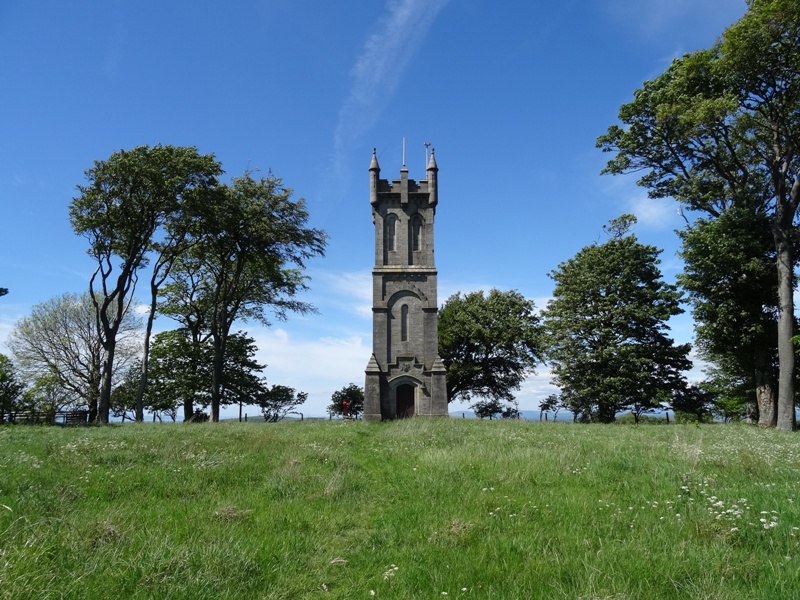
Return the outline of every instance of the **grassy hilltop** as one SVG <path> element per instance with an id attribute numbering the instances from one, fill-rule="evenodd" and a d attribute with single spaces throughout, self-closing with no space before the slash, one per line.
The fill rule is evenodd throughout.
<path id="1" fill-rule="evenodd" d="M 0 428 L 0 598 L 487 598 L 645 599 L 650 598 L 788 599 L 800 597 L 800 443 L 796 435 L 739 426 L 606 426 L 451 419 L 415 420 L 377 424 L 331 422 L 195 425 L 135 425 L 71 429 L 16 426 Z"/>

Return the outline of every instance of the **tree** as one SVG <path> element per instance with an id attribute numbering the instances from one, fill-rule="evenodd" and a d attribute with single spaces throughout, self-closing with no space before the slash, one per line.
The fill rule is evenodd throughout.
<path id="1" fill-rule="evenodd" d="M 308 399 L 308 394 L 304 392 L 297 392 L 291 387 L 280 385 L 274 385 L 269 389 L 264 386 L 264 391 L 258 396 L 257 401 L 259 405 L 262 409 L 262 413 L 266 421 L 271 423 L 280 421 L 288 414 L 304 403 Z"/>
<path id="2" fill-rule="evenodd" d="M 113 153 L 107 161 L 96 161 L 94 166 L 86 171 L 87 185 L 78 187 L 80 194 L 70 205 L 70 221 L 75 232 L 89 240 L 88 253 L 98 264 L 90 280 L 89 291 L 96 310 L 97 329 L 104 352 L 98 408 L 99 422 L 108 423 L 118 331 L 131 303 L 140 270 L 149 263 L 149 255 L 159 247 L 169 246 L 169 242 L 157 242 L 159 237 L 168 241 L 173 232 L 171 226 L 181 215 L 185 198 L 197 189 L 212 185 L 221 168 L 212 155 L 200 156 L 195 148 L 181 148 L 160 145 L 155 147 L 141 146 L 129 151 L 123 150 Z M 154 274 L 152 285 L 158 280 Z"/>
<path id="3" fill-rule="evenodd" d="M 152 361 L 150 370 L 151 382 L 145 396 L 145 407 L 154 412 L 172 414 L 180 403 L 184 409 L 184 421 L 192 420 L 198 404 L 204 407 L 210 405 L 213 373 L 214 347 L 208 338 L 196 345 L 190 338 L 190 334 L 184 328 L 157 334 L 154 338 L 151 355 Z M 223 369 L 225 376 L 220 392 L 220 403 L 224 405 L 237 403 L 250 404 L 260 404 L 259 400 L 268 389 L 259 375 L 266 368 L 255 360 L 256 348 L 255 341 L 244 332 L 235 332 L 229 336 Z"/>
<path id="4" fill-rule="evenodd" d="M 794 0 L 750 0 L 747 15 L 728 29 L 711 49 L 694 52 L 674 61 L 664 73 L 635 92 L 634 101 L 621 107 L 619 117 L 625 127 L 613 126 L 597 142 L 604 151 L 617 152 L 604 171 L 611 174 L 645 171 L 638 183 L 648 189 L 651 197 L 672 197 L 690 209 L 701 211 L 715 218 L 732 207 L 769 214 L 775 254 L 778 305 L 777 342 L 779 365 L 777 427 L 784 430 L 795 429 L 795 354 L 791 343 L 795 325 L 793 297 L 795 256 L 793 246 L 794 228 L 800 197 L 800 5 Z"/>
<path id="5" fill-rule="evenodd" d="M 494 289 L 485 296 L 483 290 L 463 295 L 457 293 L 450 297 L 439 312 L 438 328 L 439 352 L 446 369 L 448 402 L 459 400 L 468 401 L 474 397 L 483 399 L 471 407 L 476 411 L 493 409 L 498 403 L 513 401 L 513 394 L 528 375 L 534 373 L 534 366 L 541 360 L 540 321 L 533 301 L 528 300 L 515 290 L 504 292 Z"/>
<path id="6" fill-rule="evenodd" d="M 683 242 L 681 254 L 686 266 L 683 274 L 679 275 L 679 283 L 688 291 L 693 310 L 699 354 L 708 361 L 717 365 L 725 364 L 730 376 L 748 381 L 748 388 L 754 390 L 759 424 L 768 427 L 775 427 L 777 417 L 777 326 L 778 314 L 777 275 L 774 265 L 774 248 L 771 242 L 769 218 L 766 214 L 732 207 L 715 219 L 697 219 L 691 227 L 679 232 Z"/>
<path id="7" fill-rule="evenodd" d="M 495 398 L 491 397 L 479 400 L 473 403 L 471 407 L 478 418 L 483 419 L 487 418 L 491 420 L 497 415 L 502 414 L 505 407 L 502 402 Z"/>
<path id="8" fill-rule="evenodd" d="M 195 413 L 196 405 L 207 406 L 209 402 L 210 388 L 210 375 L 207 344 L 195 343 L 186 329 L 177 329 L 156 334 L 153 339 L 150 356 L 149 379 L 144 401 L 151 409 L 160 412 L 169 412 L 182 405 L 184 421 L 190 421 Z"/>
<path id="9" fill-rule="evenodd" d="M 84 398 L 79 396 L 71 390 L 63 385 L 59 377 L 52 373 L 44 373 L 36 376 L 24 392 L 21 404 L 21 409 L 39 413 L 45 413 L 52 416 L 51 421 L 55 418 L 55 412 L 71 409 L 88 409 Z"/>
<path id="10" fill-rule="evenodd" d="M 639 243 L 635 236 L 625 233 L 629 224 L 636 221 L 634 217 L 626 215 L 620 220 L 613 221 L 610 229 L 614 236 L 604 244 L 587 246 L 550 274 L 556 283 L 553 297 L 544 314 L 547 333 L 547 354 L 556 383 L 561 389 L 565 404 L 583 419 L 606 423 L 614 421 L 617 412 L 628 409 L 639 413 L 658 406 L 668 393 L 685 385 L 681 372 L 692 365 L 688 359 L 689 344 L 676 346 L 666 334 L 668 318 L 683 312 L 679 305 L 680 294 L 674 285 L 666 284 L 661 278 L 657 248 Z"/>
<path id="11" fill-rule="evenodd" d="M 704 385 L 689 385 L 681 389 L 676 390 L 670 402 L 670 407 L 675 414 L 676 422 L 684 422 L 688 421 L 703 422 L 712 422 L 713 414 L 717 404 L 717 394 L 708 389 L 708 384 Z"/>
<path id="12" fill-rule="evenodd" d="M 563 406 L 560 395 L 556 394 L 551 394 L 540 401 L 539 407 L 540 409 L 540 421 L 543 413 L 553 412 L 553 421 L 556 421 L 558 413 Z"/>
<path id="13" fill-rule="evenodd" d="M 8 415 L 16 410 L 24 387 L 22 383 L 18 379 L 16 371 L 12 362 L 7 356 L 0 354 L 0 424 L 5 423 Z"/>
<path id="14" fill-rule="evenodd" d="M 137 363 L 131 368 L 126 371 L 120 382 L 116 385 L 112 391 L 110 408 L 111 414 L 115 417 L 120 418 L 124 424 L 125 419 L 136 420 L 137 391 L 138 391 L 141 369 L 141 365 Z"/>
<path id="15" fill-rule="evenodd" d="M 85 405 L 89 411 L 89 419 L 93 421 L 97 420 L 102 370 L 106 352 L 100 338 L 94 303 L 88 293 L 81 294 L 66 293 L 32 307 L 30 315 L 17 322 L 9 335 L 8 344 L 21 370 L 29 381 L 46 381 L 47 397 L 75 395 L 71 403 Z M 141 323 L 134 313 L 126 313 L 117 325 L 116 342 L 116 359 L 110 379 L 115 386 L 118 382 L 119 376 L 140 354 Z M 53 384 L 62 387 L 67 393 L 58 394 L 52 388 Z"/>
<path id="16" fill-rule="evenodd" d="M 363 413 L 364 397 L 364 389 L 353 383 L 352 383 L 333 393 L 331 398 L 331 402 L 327 410 L 330 415 L 344 415 L 343 401 L 348 401 L 348 414 L 353 418 L 357 419 Z"/>
<path id="17" fill-rule="evenodd" d="M 308 216 L 304 200 L 292 201 L 290 189 L 284 187 L 280 179 L 271 175 L 257 180 L 246 172 L 242 177 L 234 178 L 231 185 L 218 185 L 199 205 L 192 248 L 173 266 L 163 310 L 180 321 L 202 321 L 209 331 L 214 350 L 211 396 L 211 420 L 218 421 L 224 381 L 225 353 L 231 329 L 237 319 L 253 319 L 269 324 L 265 307 L 270 307 L 278 319 L 285 319 L 289 312 L 307 313 L 313 311 L 313 306 L 297 299 L 298 294 L 306 288 L 307 277 L 302 274 L 306 259 L 323 254 L 327 236 L 323 231 L 306 227 Z"/>
<path id="18" fill-rule="evenodd" d="M 8 288 L 0 288 L 0 297 L 7 295 L 9 291 Z"/>

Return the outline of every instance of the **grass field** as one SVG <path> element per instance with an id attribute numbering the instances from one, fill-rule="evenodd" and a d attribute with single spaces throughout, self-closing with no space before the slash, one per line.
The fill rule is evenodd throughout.
<path id="1" fill-rule="evenodd" d="M 800 436 L 742 426 L 605 426 L 456 419 L 412 420 L 376 424 L 332 422 L 113 426 L 98 428 L 0 427 L 0 598 L 347 598 L 517 598 L 644 599 L 655 598 L 800 599 Z"/>

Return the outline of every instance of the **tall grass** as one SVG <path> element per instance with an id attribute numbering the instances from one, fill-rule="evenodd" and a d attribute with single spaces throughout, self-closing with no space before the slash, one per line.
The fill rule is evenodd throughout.
<path id="1" fill-rule="evenodd" d="M 800 439 L 796 435 L 736 426 L 600 426 L 450 419 L 414 420 L 378 424 L 322 422 L 276 424 L 133 425 L 83 429 L 0 427 L 0 598 L 562 598 L 601 599 L 676 598 L 800 598 Z"/>

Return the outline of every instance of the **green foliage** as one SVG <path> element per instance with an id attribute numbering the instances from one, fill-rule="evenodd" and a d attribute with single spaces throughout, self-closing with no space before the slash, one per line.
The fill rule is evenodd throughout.
<path id="1" fill-rule="evenodd" d="M 195 192 L 214 184 L 222 169 L 212 155 L 199 156 L 197 149 L 158 145 L 153 147 L 140 146 L 128 151 L 122 150 L 115 152 L 105 161 L 95 161 L 94 166 L 86 171 L 87 186 L 78 186 L 80 195 L 71 202 L 69 209 L 70 221 L 75 232 L 89 241 L 88 253 L 98 264 L 90 280 L 89 290 L 95 307 L 99 339 L 105 351 L 98 409 L 99 422 L 108 423 L 117 334 L 130 305 L 140 269 L 149 263 L 151 254 L 158 252 L 163 240 L 174 234 L 177 222 L 184 222 L 187 205 Z"/>
<path id="2" fill-rule="evenodd" d="M 223 402 L 223 367 L 228 340 L 234 321 L 253 319 L 269 324 L 266 306 L 281 320 L 290 312 L 308 313 L 314 310 L 311 305 L 296 298 L 307 286 L 303 270 L 307 259 L 324 254 L 327 237 L 322 230 L 307 228 L 308 214 L 304 200 L 291 200 L 292 190 L 284 187 L 281 179 L 273 176 L 257 179 L 246 173 L 228 185 L 219 185 L 202 196 L 195 206 L 196 216 L 191 249 L 175 263 L 170 273 L 171 283 L 166 286 L 166 298 L 160 309 L 191 329 L 199 328 L 207 332 L 213 342 L 214 356 L 212 363 L 211 416 L 213 422 L 219 420 L 219 406 Z"/>
<path id="3" fill-rule="evenodd" d="M 800 597 L 800 571 L 791 567 L 798 547 L 797 469 L 800 446 L 796 437 L 744 426 L 609 427 L 446 418 L 401 420 L 384 423 L 292 421 L 271 425 L 256 421 L 192 427 L 167 423 L 77 429 L 0 426 L 0 598 L 338 598 L 435 598 L 724 598 L 728 600 L 769 600 Z"/>
<path id="4" fill-rule="evenodd" d="M 356 419 L 363 413 L 364 397 L 364 389 L 353 383 L 351 383 L 332 394 L 331 403 L 327 408 L 327 412 L 332 415 L 344 415 L 344 411 L 343 402 L 348 401 L 348 415 Z"/>
<path id="5" fill-rule="evenodd" d="M 755 403 L 755 392 L 750 378 L 739 376 L 722 362 L 720 366 L 715 366 L 707 369 L 708 378 L 702 385 L 702 389 L 714 396 L 712 411 L 715 416 L 727 422 L 734 422 L 742 420 L 752 420 L 755 415 L 754 407 Z"/>
<path id="6" fill-rule="evenodd" d="M 777 359 L 778 285 L 774 246 L 770 219 L 762 212 L 757 213 L 734 206 L 715 219 L 697 219 L 691 227 L 679 233 L 684 244 L 681 255 L 685 262 L 685 272 L 679 276 L 679 282 L 688 292 L 693 309 L 699 354 L 719 369 L 723 368 L 735 379 L 742 379 L 756 394 L 759 423 L 764 426 L 776 426 L 776 412 L 778 363 Z"/>
<path id="7" fill-rule="evenodd" d="M 534 303 L 514 290 L 503 292 L 493 289 L 485 296 L 483 290 L 463 295 L 457 293 L 451 296 L 440 310 L 438 322 L 439 354 L 446 368 L 448 401 L 460 400 L 468 401 L 476 397 L 482 399 L 471 407 L 477 411 L 491 410 L 514 398 L 513 394 L 541 359 L 541 332 L 540 321 Z M 503 412 L 501 408 L 491 414 Z"/>
<path id="8" fill-rule="evenodd" d="M 717 217 L 734 208 L 754 216 L 766 215 L 770 224 L 777 277 L 775 289 L 779 307 L 776 338 L 779 361 L 779 378 L 776 422 L 779 429 L 794 430 L 795 355 L 791 343 L 795 326 L 793 291 L 795 258 L 795 222 L 800 200 L 800 8 L 796 0 L 754 0 L 745 16 L 725 31 L 721 39 L 710 49 L 694 52 L 674 61 L 664 73 L 637 90 L 633 101 L 621 107 L 619 115 L 622 126 L 614 125 L 597 142 L 604 151 L 615 152 L 604 173 L 645 173 L 638 183 L 648 189 L 651 197 L 673 197 L 687 207 Z M 766 370 L 762 356 L 752 370 Z M 759 261 L 764 255 L 763 247 L 754 256 Z"/>
<path id="9" fill-rule="evenodd" d="M 502 414 L 504 408 L 504 404 L 498 400 L 493 398 L 486 398 L 488 399 L 479 400 L 473 403 L 471 407 L 478 418 L 483 419 L 487 418 L 492 419 L 496 416 Z"/>
<path id="10" fill-rule="evenodd" d="M 294 389 L 290 387 L 281 385 L 274 385 L 268 389 L 265 387 L 264 391 L 257 397 L 257 401 L 262 410 L 262 413 L 266 422 L 274 423 L 280 421 L 288 414 L 293 412 L 308 399 L 308 394 L 305 392 L 298 392 Z"/>
<path id="11" fill-rule="evenodd" d="M 208 343 L 194 342 L 185 328 L 160 333 L 155 336 L 151 346 L 148 385 L 146 392 L 146 402 L 151 410 L 168 411 L 179 406 L 184 406 L 184 420 L 189 420 L 195 412 L 195 405 L 207 406 L 210 392 L 210 351 Z"/>
<path id="12" fill-rule="evenodd" d="M 85 406 L 89 411 L 92 422 L 97 417 L 102 371 L 108 353 L 102 342 L 102 334 L 97 321 L 96 309 L 89 293 L 65 293 L 33 306 L 29 314 L 16 322 L 8 338 L 8 343 L 22 372 L 29 381 L 38 382 L 32 394 L 48 406 L 71 404 Z M 141 322 L 135 313 L 127 312 L 117 327 L 111 383 L 118 385 L 122 376 L 139 356 L 141 343 Z"/>
<path id="13" fill-rule="evenodd" d="M 556 284 L 553 296 L 545 312 L 545 325 L 548 337 L 547 352 L 556 384 L 561 388 L 564 402 L 570 409 L 593 421 L 612 422 L 617 412 L 628 409 L 638 414 L 659 406 L 667 394 L 685 385 L 681 372 L 692 365 L 688 359 L 689 345 L 675 345 L 667 335 L 669 318 L 682 312 L 679 303 L 680 295 L 675 286 L 664 283 L 658 266 L 659 249 L 639 243 L 633 234 L 611 239 L 604 244 L 584 247 L 575 257 L 560 265 L 551 275 Z"/>
<path id="14" fill-rule="evenodd" d="M 6 356 L 0 353 L 0 423 L 6 422 L 7 414 L 17 410 L 24 386 L 18 379 L 15 368 L 11 360 Z"/>
<path id="15" fill-rule="evenodd" d="M 135 413 L 137 394 L 140 376 L 140 368 L 135 368 L 140 365 L 134 365 L 131 369 L 127 370 L 121 382 L 112 390 L 110 410 L 114 417 L 121 418 L 123 423 L 126 419 L 135 420 Z"/>
<path id="16" fill-rule="evenodd" d="M 713 384 L 706 383 L 706 385 L 689 385 L 684 388 L 675 391 L 671 400 L 670 405 L 675 414 L 676 422 L 701 422 L 708 423 L 712 421 L 714 412 L 718 409 L 718 393 L 710 390 Z"/>
<path id="17" fill-rule="evenodd" d="M 147 408 L 153 412 L 171 415 L 181 404 L 184 408 L 184 420 L 190 420 L 194 414 L 196 405 L 209 406 L 211 399 L 214 347 L 210 340 L 194 343 L 185 328 L 157 334 L 154 338 L 151 352 L 150 381 L 145 398 Z M 257 350 L 254 339 L 242 331 L 230 335 L 227 342 L 220 392 L 221 403 L 227 405 L 240 402 L 258 404 L 262 395 L 268 391 L 265 383 L 259 375 L 266 367 L 255 360 Z"/>
<path id="18" fill-rule="evenodd" d="M 58 411 L 67 410 L 89 410 L 86 400 L 63 385 L 61 378 L 53 372 L 36 376 L 32 382 L 25 390 L 21 405 L 23 409 L 43 413 L 53 414 Z"/>
<path id="19" fill-rule="evenodd" d="M 555 423 L 559 411 L 565 406 L 560 395 L 558 394 L 551 394 L 541 400 L 539 405 L 540 411 L 540 421 L 542 417 L 542 413 L 553 413 L 553 420 Z"/>

